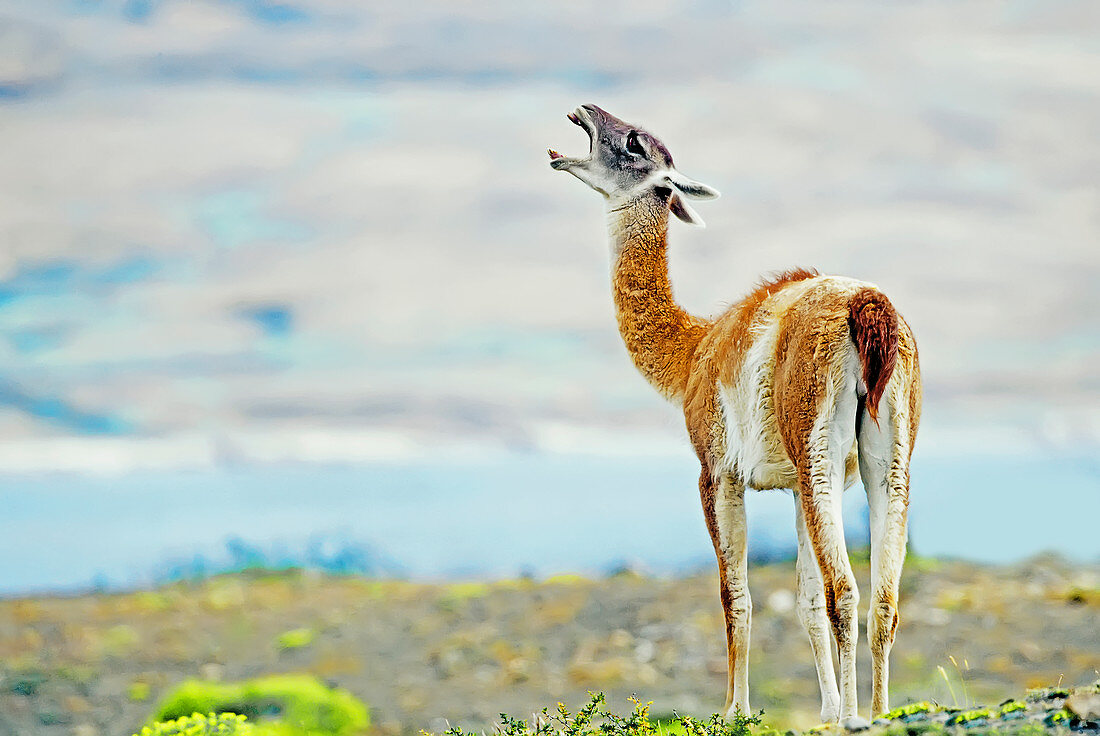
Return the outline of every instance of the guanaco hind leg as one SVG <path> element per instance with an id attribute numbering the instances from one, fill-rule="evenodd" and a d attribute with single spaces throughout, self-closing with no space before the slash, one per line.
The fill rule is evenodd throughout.
<path id="1" fill-rule="evenodd" d="M 840 709 L 840 698 L 832 656 L 830 623 L 826 613 L 826 596 L 822 577 L 806 526 L 800 502 L 796 494 L 795 503 L 796 527 L 798 542 L 796 570 L 797 582 L 797 614 L 809 638 L 818 676 L 821 698 L 821 709 L 820 716 L 823 723 L 838 721 Z"/>
<path id="2" fill-rule="evenodd" d="M 826 607 L 838 653 L 840 702 L 839 719 L 843 721 L 857 714 L 856 680 L 856 645 L 858 634 L 856 610 L 860 598 L 849 560 L 844 537 L 841 504 L 845 478 L 845 460 L 855 440 L 855 421 L 857 402 L 852 379 L 846 376 L 838 385 L 832 402 L 826 401 L 824 406 L 832 408 L 819 418 L 809 436 L 804 463 L 798 468 L 799 480 L 798 494 L 806 530 L 822 576 Z"/>
<path id="3" fill-rule="evenodd" d="M 868 615 L 867 635 L 872 655 L 872 717 L 888 710 L 889 655 L 898 622 L 898 590 L 906 549 L 906 534 L 909 476 L 909 430 L 903 412 L 896 412 L 893 406 L 908 406 L 908 397 L 904 402 L 883 401 L 878 426 L 865 415 L 861 423 L 858 441 L 859 467 L 869 506 L 871 550 L 871 598 Z"/>

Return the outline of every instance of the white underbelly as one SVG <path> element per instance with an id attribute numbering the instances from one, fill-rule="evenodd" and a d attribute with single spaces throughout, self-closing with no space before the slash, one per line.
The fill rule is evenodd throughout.
<path id="1" fill-rule="evenodd" d="M 724 428 L 724 472 L 735 473 L 746 486 L 761 489 L 794 487 L 797 479 L 795 468 L 788 455 L 780 435 L 774 411 L 772 389 L 775 364 L 775 341 L 779 325 L 773 321 L 757 332 L 751 348 L 747 353 L 736 381 L 733 385 L 719 385 L 718 390 Z"/>

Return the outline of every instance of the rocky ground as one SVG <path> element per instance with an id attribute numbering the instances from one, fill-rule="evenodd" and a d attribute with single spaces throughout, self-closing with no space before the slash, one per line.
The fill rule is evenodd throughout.
<path id="1" fill-rule="evenodd" d="M 244 573 L 126 594 L 0 600 L 0 734 L 129 735 L 146 719 L 157 699 L 183 679 L 198 677 L 234 680 L 272 672 L 308 671 L 348 689 L 370 704 L 379 736 L 397 736 L 458 725 L 471 731 L 489 727 L 500 711 L 522 716 L 560 701 L 581 705 L 589 689 L 606 692 L 609 707 L 627 711 L 632 692 L 654 702 L 653 713 L 706 714 L 718 708 L 724 695 L 725 655 L 715 576 L 708 572 L 666 580 L 625 573 L 596 581 L 579 577 L 440 584 L 321 577 L 300 573 Z M 1021 694 L 1029 687 L 1088 684 L 1100 677 L 1100 577 L 1095 566 L 1073 565 L 1055 558 L 1041 558 L 1014 567 L 989 567 L 957 562 L 910 561 L 903 583 L 901 625 L 892 660 L 892 704 L 926 701 L 965 712 Z M 793 565 L 780 563 L 752 568 L 750 578 L 754 607 L 750 677 L 753 707 L 765 709 L 765 721 L 782 729 L 811 727 L 816 723 L 817 687 L 809 648 L 795 615 Z M 866 707 L 869 654 L 864 643 L 859 654 L 862 702 Z M 866 590 L 867 565 L 859 565 L 856 572 Z"/>
<path id="2" fill-rule="evenodd" d="M 1007 736 L 1035 736 L 1050 732 L 1060 733 L 1067 729 L 1084 734 L 1100 734 L 1100 680 L 1091 685 L 1072 688 L 1058 686 L 1030 690 L 1024 699 L 1009 698 L 994 706 L 960 708 L 943 706 L 925 701 L 913 703 L 893 709 L 870 723 L 858 717 L 832 727 L 811 729 L 811 733 L 863 732 L 867 736 L 908 736 L 944 734 L 950 729 L 953 733 L 1000 734 Z"/>

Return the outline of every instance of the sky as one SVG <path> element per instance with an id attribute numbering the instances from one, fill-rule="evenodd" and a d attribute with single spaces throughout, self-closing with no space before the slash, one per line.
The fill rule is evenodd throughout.
<path id="1" fill-rule="evenodd" d="M 696 313 L 713 314 L 733 303 L 766 273 L 803 265 L 878 283 L 912 325 L 920 347 L 926 407 L 915 463 L 980 470 L 946 475 L 985 507 L 1020 509 L 1038 492 L 1031 480 L 999 487 L 989 479 L 1020 458 L 1085 480 L 1043 490 L 1099 512 L 1100 456 L 1100 179 L 1100 35 L 1092 2 L 933 2 L 882 7 L 871 2 L 380 3 L 169 0 L 0 1 L 0 438 L 0 471 L 9 500 L 45 482 L 74 493 L 131 492 L 148 473 L 200 473 L 216 486 L 227 474 L 290 467 L 322 479 L 335 465 L 363 469 L 476 460 L 490 467 L 520 457 L 622 461 L 657 457 L 678 468 L 691 458 L 680 417 L 634 373 L 616 332 L 610 301 L 605 227 L 600 198 L 548 169 L 546 147 L 578 154 L 587 143 L 563 115 L 588 101 L 644 126 L 667 143 L 682 171 L 724 193 L 697 207 L 708 228 L 672 227 L 671 271 L 679 301 Z"/>

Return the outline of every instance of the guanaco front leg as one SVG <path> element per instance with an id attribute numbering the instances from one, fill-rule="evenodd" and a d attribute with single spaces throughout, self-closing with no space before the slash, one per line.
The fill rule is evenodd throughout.
<path id="1" fill-rule="evenodd" d="M 737 712 L 748 713 L 748 659 L 751 618 L 751 600 L 747 583 L 747 526 L 744 501 L 744 486 L 727 474 L 715 480 L 705 467 L 699 483 L 705 516 L 717 557 L 720 582 L 720 595 L 723 608 L 727 640 L 728 682 L 725 708 L 729 718 Z"/>

